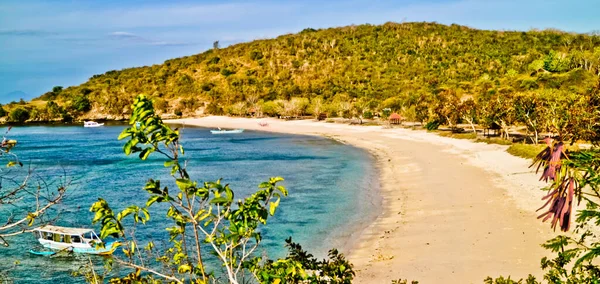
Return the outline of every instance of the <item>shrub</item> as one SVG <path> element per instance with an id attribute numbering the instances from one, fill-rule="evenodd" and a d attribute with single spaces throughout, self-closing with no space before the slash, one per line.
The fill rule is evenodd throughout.
<path id="1" fill-rule="evenodd" d="M 252 50 L 250 53 L 250 59 L 254 60 L 254 61 L 262 59 L 264 57 L 261 51 L 256 50 Z"/>
<path id="2" fill-rule="evenodd" d="M 439 128 L 440 124 L 440 122 L 436 120 L 435 121 L 431 121 L 426 124 L 425 127 L 428 131 L 438 130 L 437 129 Z"/>
<path id="3" fill-rule="evenodd" d="M 91 103 L 87 97 L 88 96 L 80 95 L 74 98 L 71 105 L 71 109 L 72 109 L 79 112 L 86 112 L 90 110 L 91 108 Z"/>
<path id="4" fill-rule="evenodd" d="M 224 113 L 223 109 L 219 104 L 215 102 L 210 102 L 212 103 L 208 104 L 205 110 L 205 114 L 206 113 L 214 115 L 221 115 Z"/>
<path id="5" fill-rule="evenodd" d="M 24 122 L 30 118 L 30 113 L 27 109 L 19 107 L 14 109 L 10 112 L 10 120 L 16 122 Z"/>
<path id="6" fill-rule="evenodd" d="M 279 115 L 280 108 L 278 104 L 276 102 L 272 101 L 266 101 L 268 102 L 264 102 L 261 107 L 264 114 L 268 116 L 274 117 Z"/>
<path id="7" fill-rule="evenodd" d="M 224 69 L 221 69 L 220 73 L 224 76 L 226 77 L 231 75 L 234 74 L 235 74 L 235 72 L 227 68 L 222 68 Z"/>
<path id="8" fill-rule="evenodd" d="M 3 117 L 7 115 L 7 113 L 5 109 L 3 108 L 1 104 L 0 105 L 0 117 Z"/>
<path id="9" fill-rule="evenodd" d="M 543 150 L 546 146 L 547 145 L 542 145 L 522 144 L 512 144 L 506 151 L 512 155 L 528 159 L 532 159 L 535 158 L 537 154 Z"/>

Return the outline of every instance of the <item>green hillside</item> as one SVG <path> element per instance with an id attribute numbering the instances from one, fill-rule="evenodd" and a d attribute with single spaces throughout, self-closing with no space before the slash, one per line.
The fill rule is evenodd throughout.
<path id="1" fill-rule="evenodd" d="M 462 100 L 462 108 L 472 108 L 473 119 L 483 121 L 482 113 L 494 106 L 483 106 L 485 102 L 497 100 L 502 105 L 512 104 L 513 98 L 566 97 L 588 94 L 597 83 L 600 72 L 600 37 L 552 30 L 522 32 L 479 30 L 457 25 L 448 26 L 434 23 L 389 23 L 382 25 L 362 25 L 318 30 L 306 29 L 297 34 L 284 35 L 274 39 L 252 41 L 185 57 L 165 61 L 163 64 L 108 72 L 94 76 L 84 84 L 44 94 L 36 100 L 53 101 L 74 117 L 125 117 L 136 94 L 145 93 L 154 98 L 157 109 L 165 114 L 189 115 L 203 113 L 241 115 L 255 111 L 268 115 L 298 115 L 324 112 L 331 116 L 369 116 L 386 108 L 400 112 L 409 119 L 450 124 L 465 119 L 465 114 L 455 117 Z M 40 116 L 56 118 L 39 109 Z M 496 118 L 485 119 L 498 122 Z"/>

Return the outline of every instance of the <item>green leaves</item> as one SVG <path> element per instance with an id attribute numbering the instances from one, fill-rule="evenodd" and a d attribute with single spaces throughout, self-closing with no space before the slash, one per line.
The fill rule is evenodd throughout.
<path id="1" fill-rule="evenodd" d="M 183 191 L 183 192 L 187 192 L 188 188 L 190 188 L 194 186 L 194 183 L 188 179 L 176 179 L 176 183 L 179 189 Z"/>
<path id="2" fill-rule="evenodd" d="M 178 272 L 181 273 L 187 273 L 192 271 L 192 267 L 191 266 L 187 264 L 183 264 L 178 267 Z"/>
<path id="3" fill-rule="evenodd" d="M 95 212 L 95 215 L 92 221 L 93 224 L 100 222 L 101 224 L 101 233 L 100 237 L 105 238 L 109 236 L 115 237 L 119 237 L 124 234 L 123 227 L 119 219 L 116 218 L 112 210 L 104 199 L 100 198 L 90 207 L 90 212 Z"/>
<path id="4" fill-rule="evenodd" d="M 269 212 L 272 217 L 275 213 L 276 208 L 278 207 L 280 202 L 280 198 L 279 198 L 274 202 L 270 202 Z"/>
<path id="5" fill-rule="evenodd" d="M 126 217 L 132 214 L 133 214 L 133 218 L 135 223 L 141 222 L 143 224 L 150 219 L 149 211 L 145 208 L 141 208 L 137 206 L 130 206 L 117 214 L 116 220 L 120 222 L 121 221 Z"/>
<path id="6" fill-rule="evenodd" d="M 151 101 L 144 95 L 139 95 L 135 100 L 132 106 L 133 110 L 130 120 L 130 127 L 122 131 L 118 138 L 119 140 L 127 138 L 131 138 L 126 143 L 123 148 L 126 155 L 133 153 L 140 152 L 139 158 L 143 160 L 147 159 L 151 153 L 158 151 L 170 158 L 172 160 L 176 160 L 175 156 L 169 156 L 160 150 L 161 145 L 168 149 L 176 144 L 179 138 L 179 133 L 163 123 L 159 116 L 155 112 Z M 180 150 L 183 156 L 183 147 L 175 145 L 175 151 Z"/>

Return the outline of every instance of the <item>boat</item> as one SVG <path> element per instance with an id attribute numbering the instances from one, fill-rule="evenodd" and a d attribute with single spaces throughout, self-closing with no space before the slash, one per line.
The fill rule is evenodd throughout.
<path id="1" fill-rule="evenodd" d="M 32 230 L 38 241 L 46 251 L 40 251 L 30 250 L 31 254 L 43 256 L 49 256 L 64 252 L 69 252 L 85 254 L 110 255 L 120 246 L 120 242 L 105 242 L 98 237 L 92 229 L 63 227 L 50 225 L 45 225 Z"/>
<path id="2" fill-rule="evenodd" d="M 241 129 L 225 130 L 220 129 L 216 130 L 211 130 L 209 131 L 213 134 L 238 134 L 243 132 L 244 130 L 245 129 Z"/>
<path id="3" fill-rule="evenodd" d="M 94 121 L 84 121 L 84 127 L 99 127 L 104 126 L 104 123 L 98 123 Z"/>

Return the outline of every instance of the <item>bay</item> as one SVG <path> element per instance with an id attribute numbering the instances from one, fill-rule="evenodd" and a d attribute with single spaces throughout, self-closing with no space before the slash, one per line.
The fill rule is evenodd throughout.
<path id="1" fill-rule="evenodd" d="M 283 176 L 290 195 L 282 200 L 278 212 L 262 230 L 263 240 L 259 254 L 266 254 L 272 258 L 285 256 L 284 240 L 291 236 L 318 257 L 325 257 L 328 248 L 343 247 L 354 232 L 364 226 L 375 214 L 376 197 L 373 189 L 377 186 L 375 170 L 371 168 L 372 158 L 366 152 L 327 138 L 246 131 L 238 135 L 213 135 L 205 128 L 187 128 L 182 131 L 182 143 L 185 148 L 190 177 L 199 181 L 211 181 L 222 178 L 224 183 L 229 183 L 236 194 L 236 199 L 243 198 L 256 190 L 258 184 L 273 176 Z M 149 195 L 141 189 L 149 178 L 170 181 L 169 171 L 162 166 L 163 159 L 156 154 L 147 161 L 140 161 L 135 155 L 125 156 L 122 151 L 123 142 L 115 139 L 125 126 L 118 125 L 98 128 L 86 128 L 74 126 L 34 126 L 14 127 L 8 137 L 19 141 L 15 151 L 26 167 L 31 166 L 39 176 L 48 181 L 71 181 L 68 195 L 58 208 L 60 212 L 56 225 L 99 228 L 91 225 L 90 205 L 100 197 L 108 201 L 113 208 L 120 209 L 132 204 L 143 205 Z M 11 268 L 6 274 L 16 283 L 41 282 L 66 283 L 81 282 L 82 279 L 70 277 L 70 272 L 77 269 L 86 259 L 54 259 L 31 256 L 26 251 L 37 243 L 29 233 L 11 239 L 11 247 L 0 249 L 0 270 Z M 137 237 L 146 240 L 156 240 L 166 237 L 164 229 L 165 211 L 158 207 L 148 225 L 137 227 Z M 7 216 L 0 216 L 0 220 L 5 220 Z M 102 259 L 91 259 L 96 263 Z"/>

